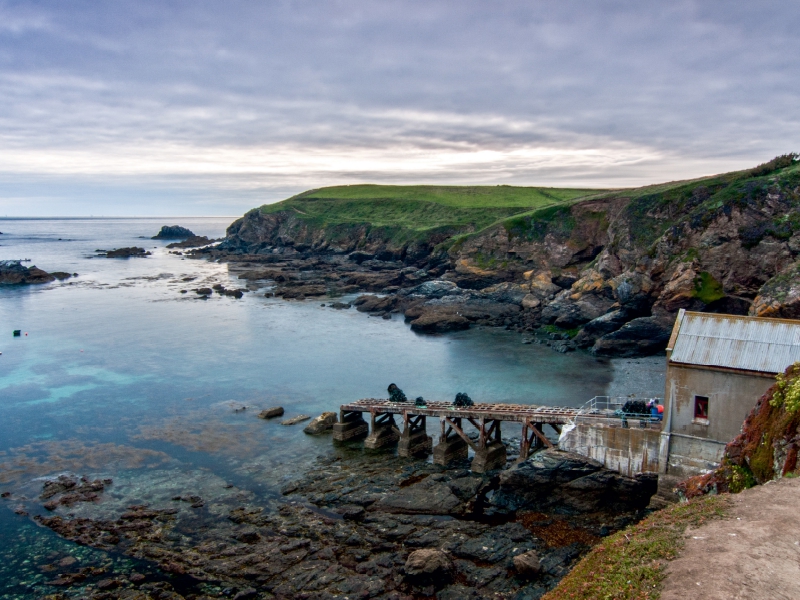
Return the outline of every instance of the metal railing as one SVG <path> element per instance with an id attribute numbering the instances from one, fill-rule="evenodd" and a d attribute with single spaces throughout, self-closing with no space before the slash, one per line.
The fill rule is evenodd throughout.
<path id="1" fill-rule="evenodd" d="M 648 413 L 641 413 L 629 412 L 624 410 L 627 403 L 634 401 L 640 401 L 646 404 L 653 400 L 658 404 L 663 404 L 663 398 L 614 397 L 606 396 L 595 396 L 583 405 L 579 410 L 578 416 L 603 416 L 608 418 L 631 419 L 645 419 L 653 421 L 659 421 L 660 419 L 653 417 Z"/>

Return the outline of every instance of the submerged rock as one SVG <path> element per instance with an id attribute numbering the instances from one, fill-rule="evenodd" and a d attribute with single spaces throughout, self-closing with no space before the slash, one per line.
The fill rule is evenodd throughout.
<path id="1" fill-rule="evenodd" d="M 292 425 L 311 419 L 311 417 L 307 415 L 299 415 L 283 421 L 282 420 L 281 425 L 288 426 Z"/>

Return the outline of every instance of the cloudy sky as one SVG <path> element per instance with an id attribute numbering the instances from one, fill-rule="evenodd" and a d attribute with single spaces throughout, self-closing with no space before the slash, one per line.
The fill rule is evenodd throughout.
<path id="1" fill-rule="evenodd" d="M 260 0 L 0 1 L 0 215 L 232 215 L 312 187 L 357 182 L 540 185 L 583 187 L 622 187 L 692 177 L 751 166 L 800 147 L 800 4 L 794 2 L 714 0 L 696 2 L 351 0 L 305 1 Z"/>

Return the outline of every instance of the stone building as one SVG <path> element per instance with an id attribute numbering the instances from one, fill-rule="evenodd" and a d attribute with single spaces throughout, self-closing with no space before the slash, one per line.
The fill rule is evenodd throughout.
<path id="1" fill-rule="evenodd" d="M 775 375 L 800 359 L 800 321 L 681 311 L 676 319 L 667 349 L 667 363 L 664 418 L 659 450 L 659 472 L 681 477 L 693 475 L 715 468 L 721 459 L 725 445 L 740 433 L 743 421 L 758 399 L 774 382 Z"/>

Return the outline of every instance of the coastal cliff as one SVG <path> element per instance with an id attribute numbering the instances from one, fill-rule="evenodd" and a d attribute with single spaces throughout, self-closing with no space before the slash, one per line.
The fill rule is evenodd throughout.
<path id="1" fill-rule="evenodd" d="M 546 331 L 561 351 L 588 347 L 597 355 L 641 355 L 661 351 L 665 346 L 678 309 L 797 318 L 800 314 L 800 172 L 796 155 L 790 153 L 747 171 L 629 190 L 610 191 L 521 188 L 410 188 L 387 186 L 352 186 L 314 190 L 279 203 L 254 209 L 230 225 L 225 241 L 211 253 L 216 257 L 281 260 L 343 259 L 385 276 L 370 285 L 353 284 L 359 289 L 388 293 L 396 298 L 380 310 L 403 311 L 421 331 L 444 331 L 476 323 L 502 325 L 522 331 Z"/>

